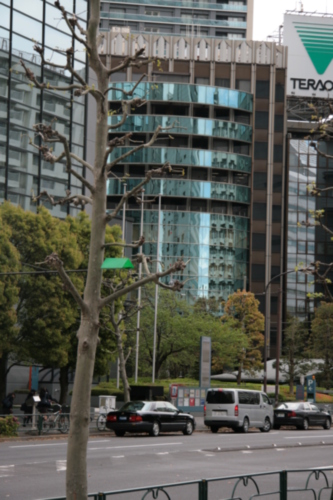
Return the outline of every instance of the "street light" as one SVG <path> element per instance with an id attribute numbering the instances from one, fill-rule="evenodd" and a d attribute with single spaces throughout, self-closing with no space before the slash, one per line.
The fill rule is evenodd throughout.
<path id="1" fill-rule="evenodd" d="M 138 302 L 137 321 L 136 344 L 135 370 L 135 383 L 137 383 L 138 377 L 138 370 L 139 350 L 139 346 L 140 324 L 140 319 L 141 297 L 141 287 L 139 287 L 138 290 Z M 140 238 L 143 234 L 143 216 L 144 198 L 144 194 L 145 190 L 143 189 L 142 189 L 141 212 L 140 234 Z M 139 269 L 138 278 L 140 281 L 142 274 L 142 263 L 139 264 Z M 142 253 L 142 244 L 139 248 L 139 252 Z"/>
<path id="2" fill-rule="evenodd" d="M 154 329 L 153 348 L 153 352 L 152 375 L 152 383 L 156 382 L 155 381 L 155 374 L 156 356 L 156 352 L 157 330 L 157 321 L 158 299 L 158 286 L 156 283 L 155 288 L 155 300 L 154 323 Z M 161 205 L 161 194 L 159 194 L 158 215 L 158 223 L 157 240 L 157 244 L 156 267 L 156 274 L 159 270 L 159 256 L 160 234 L 160 227 Z"/>

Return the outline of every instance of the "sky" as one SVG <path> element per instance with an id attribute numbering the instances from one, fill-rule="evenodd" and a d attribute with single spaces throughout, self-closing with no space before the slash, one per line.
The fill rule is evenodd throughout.
<path id="1" fill-rule="evenodd" d="M 253 39 L 259 41 L 264 40 L 275 32 L 277 35 L 279 26 L 283 23 L 283 17 L 286 10 L 294 10 L 296 7 L 299 12 L 300 8 L 300 5 L 303 4 L 303 12 L 309 12 L 326 13 L 333 14 L 333 0 L 305 0 L 301 1 L 291 0 L 254 0 L 254 20 Z"/>

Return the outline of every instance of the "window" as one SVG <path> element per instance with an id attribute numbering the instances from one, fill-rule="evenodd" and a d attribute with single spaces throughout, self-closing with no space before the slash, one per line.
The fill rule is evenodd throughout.
<path id="1" fill-rule="evenodd" d="M 264 173 L 255 172 L 254 175 L 253 188 L 256 190 L 266 190 L 267 188 L 267 175 L 268 174 Z"/>
<path id="2" fill-rule="evenodd" d="M 249 80 L 238 79 L 240 80 L 236 80 L 236 89 L 243 91 L 250 92 L 251 92 L 251 81 Z"/>
<path id="3" fill-rule="evenodd" d="M 215 78 L 215 85 L 221 87 L 230 88 L 230 79 L 224 78 Z"/>
<path id="4" fill-rule="evenodd" d="M 257 233 L 253 233 L 252 238 L 252 250 L 263 251 L 265 251 L 266 245 L 266 235 L 264 234 Z"/>
<path id="5" fill-rule="evenodd" d="M 283 132 L 284 118 L 284 116 L 282 115 L 275 115 L 275 124 L 274 126 L 275 132 Z"/>
<path id="6" fill-rule="evenodd" d="M 272 222 L 281 222 L 281 206 L 279 205 L 273 205 Z"/>
<path id="7" fill-rule="evenodd" d="M 252 281 L 255 282 L 264 282 L 265 280 L 265 265 L 261 264 L 252 264 Z"/>
<path id="8" fill-rule="evenodd" d="M 208 404 L 232 404 L 235 402 L 234 393 L 233 391 L 225 391 L 220 389 L 220 390 L 216 389 L 218 390 L 210 390 L 207 392 L 207 396 L 206 401 Z"/>
<path id="9" fill-rule="evenodd" d="M 255 128 L 258 129 L 268 129 L 268 112 L 258 111 L 256 111 L 255 116 Z"/>
<path id="10" fill-rule="evenodd" d="M 277 193 L 281 193 L 282 191 L 282 175 L 273 175 L 273 192 Z"/>
<path id="11" fill-rule="evenodd" d="M 271 278 L 272 278 L 276 277 L 280 275 L 280 267 L 278 266 L 272 266 L 271 269 Z"/>
<path id="12" fill-rule="evenodd" d="M 281 145 L 274 145 L 274 162 L 280 162 L 280 164 L 283 160 L 283 146 Z"/>
<path id="13" fill-rule="evenodd" d="M 285 88 L 283 84 L 276 84 L 275 89 L 275 98 L 276 102 L 283 102 L 284 100 L 284 98 Z"/>
<path id="14" fill-rule="evenodd" d="M 266 220 L 266 204 L 264 203 L 253 203 L 253 220 Z"/>
<path id="15" fill-rule="evenodd" d="M 265 81 L 257 80 L 256 85 L 256 98 L 267 99 L 269 98 L 269 81 Z"/>
<path id="16" fill-rule="evenodd" d="M 255 142 L 254 151 L 254 158 L 258 160 L 264 159 L 265 160 L 267 159 L 268 147 L 268 146 L 267 142 Z"/>
<path id="17" fill-rule="evenodd" d="M 281 239 L 280 235 L 272 235 L 272 253 L 280 253 L 281 247 Z"/>

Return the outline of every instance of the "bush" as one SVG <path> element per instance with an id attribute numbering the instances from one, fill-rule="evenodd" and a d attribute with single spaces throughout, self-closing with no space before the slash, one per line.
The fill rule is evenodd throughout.
<path id="1" fill-rule="evenodd" d="M 8 416 L 0 418 L 0 436 L 4 436 L 9 437 L 18 435 L 17 430 L 18 432 L 19 422 L 17 418 L 11 415 Z"/>
<path id="2" fill-rule="evenodd" d="M 279 403 L 286 402 L 287 400 L 287 398 L 281 393 L 279 393 L 278 396 L 278 401 Z M 269 398 L 275 400 L 275 393 L 269 393 L 267 394 Z"/>

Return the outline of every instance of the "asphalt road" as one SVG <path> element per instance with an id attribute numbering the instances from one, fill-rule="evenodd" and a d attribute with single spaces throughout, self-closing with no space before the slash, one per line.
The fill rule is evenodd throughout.
<path id="1" fill-rule="evenodd" d="M 253 431 L 248 434 L 197 432 L 190 436 L 179 434 L 162 435 L 156 438 L 140 435 L 136 436 L 126 435 L 122 438 L 105 435 L 90 438 L 88 448 L 89 492 L 118 490 L 127 488 L 187 481 L 198 479 L 290 469 L 306 469 L 316 467 L 333 467 L 333 429 L 328 431 L 317 428 L 306 431 L 283 430 L 273 431 L 267 434 Z M 18 500 L 36 500 L 65 495 L 65 481 L 67 438 L 59 437 L 55 439 L 46 439 L 23 441 L 7 441 L 0 443 L 0 499 L 8 498 Z M 195 485 L 177 492 L 172 499 L 197 499 L 197 486 Z M 220 482 L 210 485 L 210 500 L 222 498 Z M 264 488 L 278 488 L 278 477 L 264 476 L 263 483 Z M 304 486 L 305 478 L 298 475 L 295 479 L 295 486 Z M 127 494 L 122 496 L 118 495 L 109 498 L 124 498 L 128 500 L 140 497 Z M 332 485 L 333 473 L 329 472 L 329 480 Z M 308 498 L 302 495 L 294 498 Z M 224 488 L 222 497 L 226 497 Z"/>

